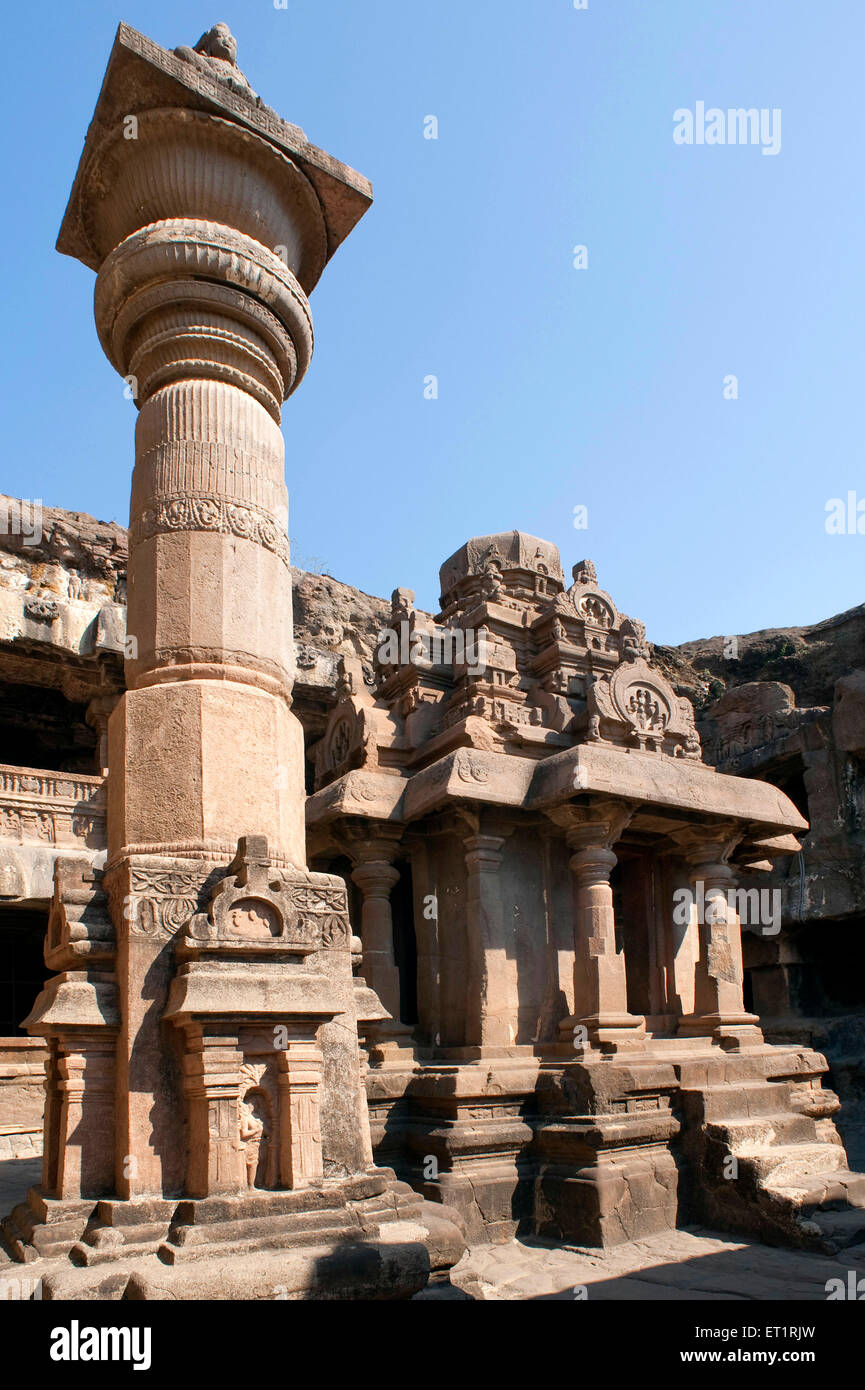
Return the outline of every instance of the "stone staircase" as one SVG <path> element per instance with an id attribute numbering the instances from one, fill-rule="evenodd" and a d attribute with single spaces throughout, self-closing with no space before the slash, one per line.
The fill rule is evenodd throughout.
<path id="1" fill-rule="evenodd" d="M 24 1202 L 18 1204 L 0 1223 L 3 1244 L 15 1262 L 28 1263 L 43 1258 L 51 1258 L 66 1255 L 81 1237 L 96 1204 L 92 1199 L 76 1202 L 60 1202 L 43 1197 L 37 1188 L 31 1188 Z"/>
<path id="2" fill-rule="evenodd" d="M 827 1067 L 824 1057 L 808 1049 L 782 1049 L 776 1047 L 685 1062 L 680 1066 L 683 1149 L 688 1162 L 683 1194 L 688 1215 L 708 1224 L 750 1233 L 772 1244 L 786 1244 L 830 1254 L 865 1240 L 865 1174 L 852 1172 L 832 1117 L 840 1105 L 835 1094 L 822 1088 L 821 1078 Z"/>

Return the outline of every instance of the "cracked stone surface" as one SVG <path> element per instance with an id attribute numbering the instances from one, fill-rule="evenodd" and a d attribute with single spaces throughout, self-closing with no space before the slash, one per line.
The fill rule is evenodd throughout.
<path id="1" fill-rule="evenodd" d="M 833 1257 L 766 1246 L 698 1228 L 688 1228 L 660 1234 L 603 1252 L 538 1242 L 513 1241 L 503 1245 L 472 1246 L 451 1272 L 451 1288 L 431 1285 L 416 1300 L 468 1298 L 478 1301 L 670 1301 L 718 1301 L 743 1300 L 826 1301 L 826 1281 L 845 1277 L 848 1270 L 865 1273 L 865 1244 L 843 1251 Z"/>

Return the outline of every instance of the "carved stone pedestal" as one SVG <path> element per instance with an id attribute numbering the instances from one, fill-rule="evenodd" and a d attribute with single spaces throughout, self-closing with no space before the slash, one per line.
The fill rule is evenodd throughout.
<path id="1" fill-rule="evenodd" d="M 680 1128 L 670 1106 L 677 1080 L 672 1066 L 643 1061 L 624 1067 L 613 1060 L 589 1064 L 575 1063 L 561 1071 L 551 1067 L 539 1085 L 540 1112 L 535 1139 L 537 1170 L 534 1191 L 534 1228 L 539 1235 L 591 1246 L 607 1247 L 675 1228 L 677 1221 L 677 1167 L 669 1144 Z"/>

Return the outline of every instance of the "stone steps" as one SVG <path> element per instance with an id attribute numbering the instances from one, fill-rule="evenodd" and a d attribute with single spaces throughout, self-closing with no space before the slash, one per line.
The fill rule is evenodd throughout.
<path id="1" fill-rule="evenodd" d="M 743 1148 L 733 1150 L 737 1160 L 748 1164 L 762 1186 L 793 1190 L 797 1185 L 808 1186 L 812 1178 L 820 1178 L 846 1169 L 846 1154 L 841 1144 L 811 1143 L 747 1145 Z"/>
<path id="2" fill-rule="evenodd" d="M 739 1119 L 714 1120 L 706 1122 L 706 1131 L 713 1138 L 729 1142 L 734 1152 L 740 1154 L 752 1145 L 793 1144 L 800 1142 L 818 1142 L 816 1122 L 809 1117 L 795 1112 L 787 1112 Z"/>
<path id="3" fill-rule="evenodd" d="M 767 1189 L 807 1211 L 828 1211 L 849 1208 L 865 1210 L 865 1174 L 854 1172 L 844 1166 L 819 1172 L 788 1172 L 781 1176 L 772 1175 L 766 1185 Z"/>
<path id="4" fill-rule="evenodd" d="M 660 1057 L 668 1054 L 677 1061 L 686 1056 L 702 1056 L 714 1058 L 717 1053 L 711 1039 L 703 1037 L 674 1037 L 664 1036 L 656 1037 L 650 1033 L 647 1037 L 647 1047 L 652 1054 Z"/>
<path id="5" fill-rule="evenodd" d="M 833 1253 L 865 1240 L 865 1175 L 850 1171 L 846 1152 L 830 1117 L 837 1106 L 837 1098 L 822 1088 L 821 1078 L 826 1068 L 822 1056 L 809 1052 L 782 1053 L 768 1048 L 765 1055 L 751 1053 L 738 1059 L 731 1056 L 720 1071 L 710 1067 L 703 1078 L 698 1075 L 699 1062 L 689 1060 L 683 1065 L 681 1094 L 686 1133 L 700 1131 L 703 1139 L 692 1148 L 694 1161 L 704 1169 L 704 1213 L 735 1229 L 749 1230 L 766 1240 Z M 737 1160 L 732 1171 L 728 1159 Z"/>
<path id="6" fill-rule="evenodd" d="M 725 1120 L 739 1120 L 747 1118 L 776 1116 L 780 1113 L 791 1113 L 790 1098 L 791 1087 L 783 1082 L 748 1081 L 737 1084 L 710 1085 L 695 1092 L 682 1092 L 699 1096 L 705 1121 Z"/>
<path id="7" fill-rule="evenodd" d="M 40 1258 L 48 1258 L 66 1255 L 81 1237 L 94 1206 L 93 1202 L 54 1204 L 40 1199 L 40 1209 L 35 1209 L 29 1200 L 19 1204 L 2 1222 L 2 1232 L 16 1262 L 29 1263 Z"/>

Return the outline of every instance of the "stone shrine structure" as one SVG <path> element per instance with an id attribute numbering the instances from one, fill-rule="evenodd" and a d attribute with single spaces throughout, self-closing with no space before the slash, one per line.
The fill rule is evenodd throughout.
<path id="1" fill-rule="evenodd" d="M 49 1297 L 341 1297 L 408 1297 L 474 1242 L 527 1233 L 605 1247 L 693 1221 L 829 1251 L 865 1239 L 865 1177 L 852 1171 L 834 1121 L 839 1107 L 807 1028 L 766 1035 L 759 1014 L 790 1011 L 788 942 L 764 907 L 766 887 L 784 883 L 784 922 L 815 907 L 796 875 L 807 836 L 834 834 L 829 795 L 803 799 L 793 764 L 801 752 L 813 789 L 827 763 L 817 732 L 827 715 L 767 687 L 709 690 L 695 652 L 655 651 L 582 560 L 566 583 L 556 546 L 516 531 L 471 539 L 442 565 L 440 613 L 417 611 L 411 589 L 396 588 L 389 606 L 323 576 L 294 574 L 294 618 L 280 408 L 308 368 L 313 336 L 308 298 L 326 263 L 371 203 L 370 185 L 264 106 L 240 71 L 226 25 L 171 54 L 121 24 L 57 245 L 95 270 L 99 339 L 139 406 L 129 536 L 92 519 L 48 510 L 32 547 L 3 536 L 0 570 L 0 961 L 10 980 L 0 1046 L 0 1141 L 32 1153 L 45 1103 L 43 1181 L 2 1225 L 15 1259 L 51 1262 Z M 861 681 L 848 676 L 838 701 L 837 744 L 847 757 L 862 746 Z M 842 911 L 865 910 L 849 883 Z"/>
<path id="2" fill-rule="evenodd" d="M 729 777 L 704 764 L 691 703 L 678 695 L 652 659 L 642 623 L 620 613 L 587 560 L 576 566 L 567 589 L 555 547 L 517 531 L 471 540 L 441 567 L 441 612 L 435 620 L 413 611 L 411 590 L 396 589 L 370 687 L 358 663 L 344 657 L 329 723 L 313 749 L 316 788 L 306 804 L 311 860 L 334 869 L 347 859 L 362 896 L 361 928 L 369 977 L 393 1018 L 370 1026 L 368 1092 L 376 1151 L 415 1185 L 461 1211 L 470 1239 L 505 1238 L 517 1229 L 591 1245 L 615 1244 L 694 1219 L 805 1245 L 862 1239 L 865 1177 L 850 1172 L 834 1123 L 837 1098 L 821 1086 L 826 1060 L 805 1046 L 769 1046 L 744 1000 L 740 912 L 761 902 L 737 892 L 738 876 L 770 872 L 774 859 L 797 852 L 806 823 L 789 798 L 769 783 Z M 416 996 L 407 1019 L 388 910 L 398 865 L 412 885 Z"/>

